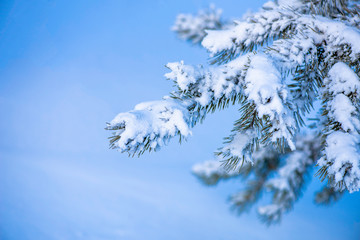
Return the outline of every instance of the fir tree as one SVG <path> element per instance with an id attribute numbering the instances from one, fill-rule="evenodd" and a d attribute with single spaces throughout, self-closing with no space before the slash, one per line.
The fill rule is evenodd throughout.
<path id="1" fill-rule="evenodd" d="M 234 209 L 240 213 L 248 209 L 257 201 L 264 190 L 272 191 L 273 196 L 271 204 L 257 208 L 259 215 L 268 224 L 279 222 L 283 214 L 291 209 L 300 196 L 310 172 L 315 167 L 321 180 L 327 180 L 327 184 L 316 194 L 315 201 L 320 204 L 327 204 L 339 199 L 344 192 L 358 191 L 360 187 L 360 120 L 359 116 L 360 72 L 360 9 L 355 0 L 302 0 L 282 1 L 266 2 L 258 12 L 245 15 L 241 20 L 222 21 L 221 11 L 212 7 L 195 15 L 182 14 L 177 17 L 173 30 L 182 38 L 194 44 L 201 44 L 210 54 L 209 65 L 190 66 L 183 62 L 169 63 L 165 66 L 171 71 L 164 76 L 174 82 L 176 89 L 159 101 L 138 104 L 134 110 L 117 115 L 106 127 L 114 133 L 110 138 L 110 146 L 132 156 L 158 150 L 174 137 L 187 138 L 191 133 L 191 128 L 204 120 L 208 113 L 234 105 L 239 105 L 239 116 L 230 135 L 225 138 L 224 144 L 216 153 L 217 159 L 194 166 L 193 171 L 206 185 L 213 185 L 225 179 L 238 177 L 248 179 L 246 189 L 229 197 Z"/>

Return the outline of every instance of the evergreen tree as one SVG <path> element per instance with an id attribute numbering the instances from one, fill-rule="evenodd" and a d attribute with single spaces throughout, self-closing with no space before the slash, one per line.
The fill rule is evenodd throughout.
<path id="1" fill-rule="evenodd" d="M 358 191 L 360 187 L 360 121 L 359 117 L 360 71 L 360 9 L 356 1 L 344 0 L 301 0 L 266 2 L 258 12 L 247 14 L 239 20 L 225 21 L 221 19 L 221 11 L 212 7 L 195 15 L 182 14 L 177 17 L 173 30 L 182 38 L 194 44 L 201 44 L 210 54 L 210 65 L 191 66 L 182 62 L 169 63 L 165 66 L 171 71 L 164 76 L 174 82 L 176 89 L 159 101 L 140 103 L 131 111 L 117 115 L 106 127 L 114 132 L 110 139 L 110 147 L 132 155 L 140 155 L 147 151 L 158 150 L 173 137 L 186 138 L 191 134 L 191 128 L 204 120 L 207 114 L 234 104 L 239 105 L 239 116 L 230 135 L 225 138 L 224 144 L 216 153 L 217 159 L 193 166 L 193 171 L 206 185 L 213 185 L 222 180 L 235 177 L 248 179 L 246 189 L 231 196 L 230 200 L 234 208 L 240 213 L 248 209 L 257 201 L 264 190 L 270 191 L 273 196 L 271 204 L 257 208 L 259 215 L 268 224 L 279 222 L 283 214 L 291 209 L 301 194 L 312 168 L 316 167 L 318 176 L 328 183 L 316 194 L 315 201 L 320 204 L 327 204 L 339 199 L 344 192 Z"/>

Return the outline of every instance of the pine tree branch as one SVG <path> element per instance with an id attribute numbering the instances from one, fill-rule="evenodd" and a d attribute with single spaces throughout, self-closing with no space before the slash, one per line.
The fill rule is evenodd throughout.
<path id="1" fill-rule="evenodd" d="M 298 199 L 301 194 L 305 184 L 305 179 L 309 174 L 309 172 L 315 161 L 318 159 L 321 147 L 320 142 L 316 135 L 310 135 L 304 136 L 298 136 L 296 143 L 296 150 L 288 153 L 285 157 L 285 163 L 278 171 L 278 175 L 266 182 L 266 188 L 273 193 L 272 204 L 264 206 L 258 208 L 258 212 L 262 220 L 268 224 L 272 224 L 280 222 L 282 215 L 292 209 L 294 204 Z"/>
<path id="2" fill-rule="evenodd" d="M 122 152 L 127 152 L 130 156 L 141 155 L 146 151 L 154 151 L 159 150 L 162 146 L 167 144 L 170 139 L 178 135 L 181 142 L 181 138 L 185 138 L 191 134 L 190 128 L 192 125 L 192 121 L 191 112 L 189 112 L 186 105 L 182 102 L 168 98 L 161 101 L 147 102 L 136 105 L 134 110 L 124 113 L 119 114 L 109 123 L 107 125 L 106 129 L 113 131 L 113 136 L 110 137 L 110 148 L 117 149 Z"/>
<path id="3" fill-rule="evenodd" d="M 344 193 L 344 191 L 341 192 L 334 189 L 334 188 L 326 186 L 324 186 L 320 191 L 316 193 L 315 198 L 315 203 L 321 205 L 329 205 L 336 202 L 340 200 Z"/>
<path id="4" fill-rule="evenodd" d="M 175 32 L 179 38 L 190 42 L 194 44 L 200 44 L 203 39 L 206 35 L 206 30 L 213 30 L 222 29 L 226 27 L 228 23 L 221 19 L 222 9 L 217 9 L 214 5 L 210 5 L 210 7 L 206 9 L 200 10 L 197 15 L 185 14 L 179 14 L 176 18 L 176 20 L 171 30 Z"/>
<path id="5" fill-rule="evenodd" d="M 329 71 L 323 90 L 322 98 L 323 102 L 324 129 L 323 140 L 324 143 L 323 156 L 317 163 L 321 167 L 318 174 L 323 181 L 326 177 L 329 181 L 330 185 L 338 191 L 342 191 L 346 188 L 349 192 L 358 191 L 360 188 L 360 152 L 359 148 L 360 140 L 360 129 L 359 102 L 360 78 L 350 67 L 340 61 L 334 65 Z"/>

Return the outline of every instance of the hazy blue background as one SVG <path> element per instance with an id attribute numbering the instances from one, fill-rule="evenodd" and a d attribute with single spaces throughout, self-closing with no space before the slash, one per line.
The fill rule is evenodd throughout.
<path id="1" fill-rule="evenodd" d="M 146 154 L 142 157 L 132 159 L 108 148 L 108 132 L 104 131 L 105 122 L 110 120 L 119 112 L 128 111 L 139 102 L 159 99 L 171 90 L 171 82 L 166 81 L 163 75 L 167 71 L 164 66 L 167 62 L 183 60 L 188 63 L 205 63 L 207 55 L 204 50 L 181 41 L 169 30 L 177 14 L 183 12 L 195 12 L 213 2 L 224 10 L 224 17 L 238 17 L 250 8 L 256 9 L 264 2 L 259 0 L 243 1 L 238 0 L 208 1 L 204 0 L 158 1 L 115 1 L 64 0 L 12 1 L 0 0 L 0 236 L 0 240 L 17 239 L 125 239 L 129 240 L 162 239 L 352 239 L 360 239 L 360 193 L 346 195 L 339 203 L 329 208 L 313 205 L 313 192 L 321 187 L 318 179 L 314 179 L 302 198 L 295 206 L 295 210 L 285 216 L 284 221 L 280 225 L 268 228 L 259 222 L 254 210 L 240 217 L 229 211 L 227 196 L 244 186 L 237 179 L 211 188 L 202 186 L 189 171 L 194 163 L 212 158 L 212 152 L 221 145 L 222 138 L 228 134 L 237 115 L 235 108 L 209 116 L 205 123 L 193 130 L 193 137 L 180 146 L 175 141 L 158 153 Z"/>

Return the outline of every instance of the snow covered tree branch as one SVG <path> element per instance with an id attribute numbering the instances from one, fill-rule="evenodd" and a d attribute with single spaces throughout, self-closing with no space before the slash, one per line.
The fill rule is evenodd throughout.
<path id="1" fill-rule="evenodd" d="M 173 30 L 181 38 L 196 44 L 200 43 L 209 53 L 209 64 L 195 66 L 186 64 L 182 61 L 166 64 L 169 72 L 164 76 L 175 83 L 175 89 L 164 100 L 139 104 L 132 111 L 121 113 L 105 128 L 114 132 L 109 141 L 111 148 L 139 156 L 146 151 L 158 150 L 174 137 L 186 138 L 191 135 L 191 128 L 205 119 L 208 113 L 234 105 L 239 105 L 239 116 L 235 119 L 233 130 L 216 153 L 218 160 L 194 166 L 193 171 L 205 184 L 213 185 L 224 179 L 240 177 L 249 180 L 244 190 L 229 198 L 237 212 L 243 212 L 255 203 L 265 189 L 273 195 L 271 204 L 257 209 L 265 223 L 279 222 L 283 215 L 290 210 L 301 195 L 310 171 L 316 164 L 321 180 L 328 179 L 328 185 L 316 195 L 316 202 L 321 204 L 332 202 L 340 198 L 343 191 L 354 192 L 360 190 L 360 122 L 359 118 L 360 60 L 360 17 L 358 1 L 342 0 L 279 0 L 266 2 L 258 12 L 248 14 L 240 20 L 226 21 L 221 18 L 221 12 L 214 7 L 201 11 L 197 15 L 181 14 L 177 17 Z M 309 126 L 315 126 L 315 130 L 309 131 Z"/>
<path id="2" fill-rule="evenodd" d="M 171 29 L 176 32 L 179 38 L 189 41 L 195 44 L 201 43 L 201 42 L 206 35 L 206 30 L 215 29 L 220 29 L 225 28 L 228 23 L 224 22 L 221 18 L 222 10 L 220 9 L 216 9 L 212 3 L 208 9 L 200 10 L 196 16 L 189 14 L 179 14 L 176 19 L 175 23 Z"/>
<path id="3" fill-rule="evenodd" d="M 272 204 L 266 206 L 260 207 L 258 211 L 261 217 L 268 223 L 278 222 L 284 213 L 292 209 L 294 203 L 300 196 L 304 187 L 305 179 L 309 175 L 309 171 L 319 157 L 320 147 L 320 143 L 319 138 L 308 135 L 306 136 L 299 136 L 296 143 L 296 150 L 291 152 L 284 156 L 285 163 L 277 170 L 278 174 L 273 178 L 266 182 L 266 188 L 270 190 L 273 194 Z"/>
<path id="4" fill-rule="evenodd" d="M 245 163 L 239 171 L 232 170 L 228 171 L 218 160 L 209 161 L 194 166 L 193 173 L 202 181 L 208 185 L 212 185 L 216 184 L 221 180 L 225 180 L 231 178 L 236 178 L 249 179 L 244 190 L 231 196 L 230 199 L 234 210 L 241 213 L 247 210 L 256 202 L 263 192 L 271 191 L 273 194 L 273 199 L 271 204 L 259 207 L 258 212 L 262 219 L 268 224 L 279 222 L 283 214 L 292 209 L 294 204 L 301 194 L 304 187 L 305 181 L 319 156 L 321 151 L 321 142 L 317 134 L 311 132 L 306 135 L 298 135 L 296 141 L 296 150 L 286 149 L 285 153 L 280 153 L 272 146 L 261 148 L 253 154 L 253 165 L 249 163 Z M 323 200 L 318 203 L 329 201 L 330 196 L 325 200 L 326 196 L 322 196 Z M 273 177 L 269 176 L 276 175 Z M 337 191 L 332 192 L 337 193 Z"/>
<path id="5" fill-rule="evenodd" d="M 169 139 L 177 135 L 181 137 L 186 137 L 191 134 L 190 128 L 191 124 L 191 116 L 186 106 L 184 103 L 171 99 L 165 99 L 162 101 L 146 102 L 137 105 L 134 110 L 126 113 L 120 113 L 108 124 L 106 129 L 113 130 L 113 136 L 110 137 L 110 146 L 114 149 L 118 149 L 123 152 L 127 152 L 133 156 L 136 154 L 140 155 L 147 150 L 151 151 L 160 149 L 160 147 L 167 143 Z"/>
<path id="6" fill-rule="evenodd" d="M 326 118 L 324 121 L 324 144 L 323 157 L 318 161 L 318 165 L 321 167 L 320 172 L 321 176 L 328 177 L 332 186 L 339 190 L 347 189 L 351 192 L 358 191 L 360 183 L 360 154 L 359 149 L 360 139 L 359 133 L 360 129 L 359 110 L 359 101 L 360 79 L 357 75 L 349 66 L 342 62 L 338 62 L 331 68 L 325 81 L 323 100 L 324 105 L 323 114 Z"/>

